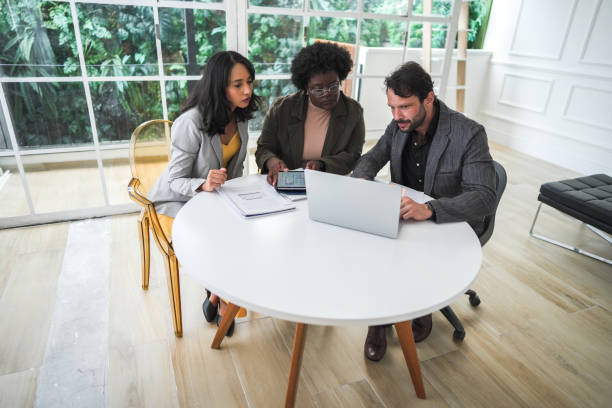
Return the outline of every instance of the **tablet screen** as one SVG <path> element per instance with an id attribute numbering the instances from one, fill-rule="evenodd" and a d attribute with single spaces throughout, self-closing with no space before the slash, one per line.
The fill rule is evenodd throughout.
<path id="1" fill-rule="evenodd" d="M 277 186 L 276 185 L 277 190 L 292 190 L 305 191 L 305 179 L 303 171 L 294 171 L 282 172 L 282 171 L 278 173 Z"/>

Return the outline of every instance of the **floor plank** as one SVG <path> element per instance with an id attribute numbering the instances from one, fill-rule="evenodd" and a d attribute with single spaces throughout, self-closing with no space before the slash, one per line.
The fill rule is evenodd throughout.
<path id="1" fill-rule="evenodd" d="M 34 405 L 36 386 L 36 382 L 38 370 L 33 368 L 23 371 L 4 375 L 0 375 L 0 407 L 30 407 Z"/>
<path id="2" fill-rule="evenodd" d="M 178 407 L 177 393 L 172 362 L 167 341 L 164 340 L 130 347 L 123 349 L 111 347 L 109 354 L 109 361 L 107 403 L 109 407 Z"/>
<path id="3" fill-rule="evenodd" d="M 235 345 L 230 341 L 224 341 L 220 350 L 215 350 L 210 347 L 217 327 L 214 328 L 202 325 L 198 330 L 191 331 L 182 338 L 171 340 L 172 359 L 178 394 L 179 405 L 183 407 L 200 407 L 204 408 L 223 407 L 248 407 L 241 380 L 240 371 L 236 369 L 233 356 L 231 352 Z M 250 385 L 259 379 L 255 377 L 250 379 Z M 259 367 L 260 371 L 265 367 Z"/>
<path id="4" fill-rule="evenodd" d="M 302 368 L 301 375 L 308 384 L 313 393 L 316 394 L 345 384 L 357 382 L 365 378 L 359 368 L 352 359 L 342 341 L 342 328 L 325 326 L 308 325 L 306 333 L 306 339 L 302 361 Z M 274 320 L 286 344 L 292 346 L 295 332 L 295 323 L 278 320 Z"/>
<path id="5" fill-rule="evenodd" d="M 424 376 L 424 382 L 427 399 L 421 400 L 417 398 L 398 339 L 391 326 L 387 330 L 387 351 L 385 357 L 380 362 L 373 362 L 366 359 L 364 355 L 363 349 L 367 328 L 363 327 L 347 327 L 342 331 L 343 337 L 341 343 L 350 353 L 351 358 L 356 363 L 386 407 L 404 407 L 416 404 L 420 406 L 437 407 L 446 407 L 447 405 L 437 391 L 432 386 Z M 425 358 L 432 358 L 442 350 L 446 352 L 455 348 L 451 341 L 451 332 L 446 330 L 439 330 L 431 335 L 432 344 L 422 343 L 417 344 L 417 352 L 421 362 Z M 442 318 L 434 314 L 434 325 L 443 326 Z"/>
<path id="6" fill-rule="evenodd" d="M 9 373 L 13 373 L 40 367 L 44 356 L 53 308 L 55 304 L 57 282 L 61 269 L 64 252 L 60 250 L 48 250 L 17 257 L 11 267 L 11 273 L 0 301 L 0 333 L 4 334 L 0 343 L 0 375 Z"/>
<path id="7" fill-rule="evenodd" d="M 317 394 L 314 397 L 316 403 L 319 408 L 384 408 L 384 406 L 367 380 L 361 380 L 356 382 L 341 385 Z"/>
<path id="8" fill-rule="evenodd" d="M 272 318 L 254 320 L 246 324 L 239 325 L 230 341 L 224 340 L 221 347 L 231 353 L 249 402 L 249 407 L 259 407 L 280 406 L 284 404 L 289 372 L 291 355 L 290 350 L 292 345 L 287 344 L 277 329 Z M 313 407 L 312 393 L 303 375 L 300 375 L 296 397 L 296 407 Z"/>

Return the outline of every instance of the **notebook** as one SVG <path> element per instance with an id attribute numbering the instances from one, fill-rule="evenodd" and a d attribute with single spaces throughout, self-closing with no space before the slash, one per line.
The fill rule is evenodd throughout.
<path id="1" fill-rule="evenodd" d="M 396 239 L 399 231 L 399 215 L 402 192 L 402 187 L 394 184 L 386 184 L 311 170 L 306 170 L 305 175 L 308 200 L 309 216 L 312 220 Z"/>
<path id="2" fill-rule="evenodd" d="M 294 204 L 280 196 L 273 187 L 268 184 L 264 176 L 256 175 L 252 175 L 244 177 L 235 178 L 227 182 L 217 189 L 222 198 L 234 208 L 240 214 L 246 218 L 288 211 L 297 208 Z"/>

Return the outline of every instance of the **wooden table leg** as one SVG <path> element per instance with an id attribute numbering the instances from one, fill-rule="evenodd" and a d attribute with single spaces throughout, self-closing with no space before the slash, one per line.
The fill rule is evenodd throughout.
<path id="1" fill-rule="evenodd" d="M 294 338 L 290 371 L 288 386 L 286 396 L 285 408 L 293 408 L 297 391 L 299 375 L 301 367 L 301 361 L 304 349 L 306 325 L 302 323 L 297 323 Z"/>
<path id="2" fill-rule="evenodd" d="M 411 321 L 406 321 L 404 322 L 396 323 L 395 327 L 402 349 L 406 363 L 408 367 L 416 394 L 418 398 L 424 399 L 426 398 L 423 381 L 421 373 L 412 330 L 411 325 Z"/>
<path id="3" fill-rule="evenodd" d="M 227 306 L 220 325 L 218 328 L 210 348 L 219 349 L 221 343 L 233 321 L 240 308 L 240 306 L 235 305 L 231 303 L 227 303 Z"/>

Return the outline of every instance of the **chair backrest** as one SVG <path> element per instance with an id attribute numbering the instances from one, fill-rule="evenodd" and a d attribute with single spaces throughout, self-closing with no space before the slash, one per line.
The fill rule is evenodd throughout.
<path id="1" fill-rule="evenodd" d="M 146 195 L 154 183 L 167 166 L 170 156 L 170 143 L 171 139 L 170 132 L 172 122 L 167 120 L 159 119 L 155 119 L 143 123 L 136 128 L 132 134 L 130 142 L 130 165 L 132 176 L 140 181 L 138 188 L 141 194 Z"/>
<path id="2" fill-rule="evenodd" d="M 496 175 L 496 200 L 494 209 L 493 213 L 485 218 L 485 229 L 483 233 L 479 236 L 479 241 L 483 247 L 492 235 L 494 229 L 495 219 L 497 208 L 504 192 L 506 187 L 507 181 L 507 176 L 506 172 L 504 168 L 499 162 L 493 161 L 493 163 Z"/>

